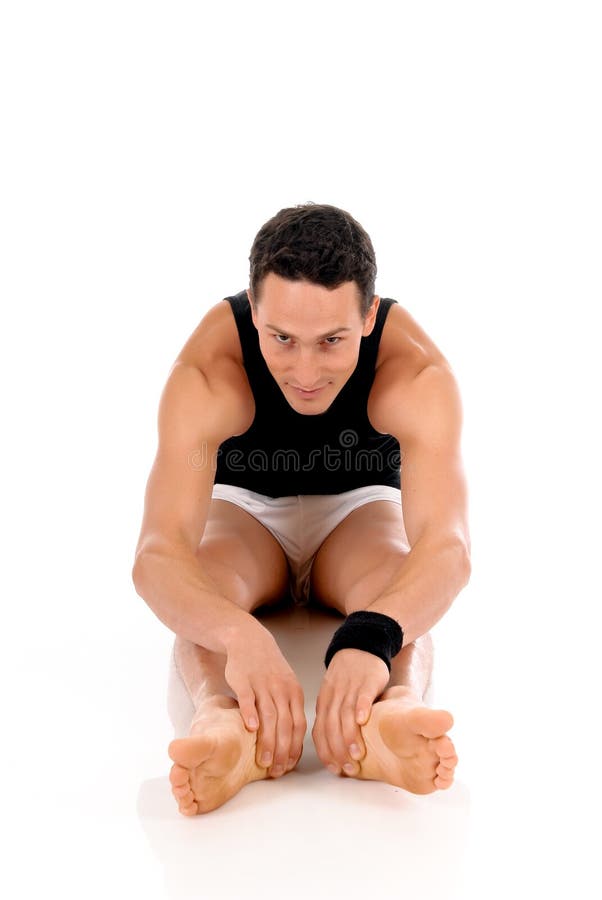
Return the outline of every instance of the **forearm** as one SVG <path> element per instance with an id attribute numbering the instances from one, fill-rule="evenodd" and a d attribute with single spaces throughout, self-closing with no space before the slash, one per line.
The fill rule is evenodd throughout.
<path id="1" fill-rule="evenodd" d="M 403 629 L 405 646 L 427 632 L 447 611 L 457 595 L 468 582 L 470 575 L 470 564 L 467 553 L 459 543 L 448 541 L 437 541 L 425 538 L 418 541 L 402 562 L 399 571 L 382 593 L 366 608 L 374 612 L 381 612 L 397 620 Z"/>
<path id="2" fill-rule="evenodd" d="M 185 553 L 171 554 L 156 552 L 145 552 L 138 557 L 133 572 L 133 580 L 137 592 L 164 624 L 178 635 L 210 650 L 226 654 L 232 642 L 240 637 L 240 632 L 247 628 L 262 627 L 254 617 L 220 594 L 213 582 L 205 575 L 194 555 Z"/>

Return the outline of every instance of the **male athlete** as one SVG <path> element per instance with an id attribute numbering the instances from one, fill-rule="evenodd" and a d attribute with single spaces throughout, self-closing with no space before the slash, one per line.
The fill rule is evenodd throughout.
<path id="1" fill-rule="evenodd" d="M 174 661 L 196 707 L 189 735 L 170 742 L 172 792 L 183 815 L 203 814 L 223 804 L 248 782 L 287 774 L 298 763 L 307 726 L 302 688 L 271 633 L 252 612 L 290 597 L 300 605 L 314 602 L 338 610 L 345 619 L 328 648 L 312 734 L 319 759 L 335 774 L 387 782 L 419 794 L 450 787 L 458 758 L 447 732 L 454 722 L 449 712 L 428 708 L 422 700 L 433 667 L 430 628 L 441 618 L 470 577 L 470 550 L 466 487 L 461 458 L 461 402 L 456 381 L 444 356 L 400 303 L 374 295 L 376 264 L 371 238 L 349 213 L 330 205 L 309 204 L 283 209 L 259 230 L 250 253 L 250 288 L 212 305 L 184 346 L 170 372 L 159 404 L 157 453 L 147 485 L 143 520 L 133 571 L 134 587 L 164 624 L 175 632 Z"/>

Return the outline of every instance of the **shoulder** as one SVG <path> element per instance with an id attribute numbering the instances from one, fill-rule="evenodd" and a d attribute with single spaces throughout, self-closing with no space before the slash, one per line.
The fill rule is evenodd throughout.
<path id="1" fill-rule="evenodd" d="M 211 393 L 221 402 L 225 403 L 233 418 L 237 433 L 241 433 L 249 428 L 254 416 L 255 408 L 253 396 L 243 363 L 242 352 L 238 331 L 230 303 L 223 299 L 208 310 L 183 346 L 174 364 L 174 368 L 182 366 L 188 369 L 197 370 L 202 374 Z"/>
<path id="2" fill-rule="evenodd" d="M 202 369 L 211 368 L 212 364 L 222 359 L 227 359 L 243 367 L 242 352 L 237 327 L 230 304 L 227 300 L 223 300 L 210 307 L 183 346 L 176 361 Z"/>
<path id="3" fill-rule="evenodd" d="M 377 370 L 385 363 L 401 364 L 408 373 L 412 375 L 429 364 L 444 361 L 444 356 L 431 338 L 405 308 L 398 303 L 391 303 L 386 317 L 380 341 L 377 362 Z"/>
<path id="4" fill-rule="evenodd" d="M 436 452 L 448 446 L 458 446 L 463 418 L 461 397 L 457 381 L 451 367 L 446 363 L 428 364 L 410 380 L 404 375 L 391 378 L 379 393 L 369 414 L 370 420 L 375 428 L 382 433 L 391 434 L 397 438 L 403 449 L 413 444 L 428 446 Z"/>
<path id="5" fill-rule="evenodd" d="M 412 429 L 412 421 L 421 410 L 425 413 L 424 405 L 433 407 L 439 404 L 441 395 L 457 391 L 455 379 L 449 363 L 437 345 L 404 307 L 397 303 L 391 305 L 384 326 L 379 349 L 375 377 L 368 404 L 368 414 L 373 427 L 383 433 L 396 434 L 403 426 L 401 419 Z"/>

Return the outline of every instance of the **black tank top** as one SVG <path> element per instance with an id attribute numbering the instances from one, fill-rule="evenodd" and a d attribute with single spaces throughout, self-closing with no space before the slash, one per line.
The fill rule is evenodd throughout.
<path id="1" fill-rule="evenodd" d="M 271 497 L 305 494 L 336 494 L 372 484 L 400 487 L 400 447 L 396 437 L 376 431 L 370 423 L 367 414 L 367 401 L 373 383 L 379 343 L 387 313 L 395 300 L 381 298 L 374 327 L 370 335 L 362 337 L 357 367 L 326 412 L 314 415 L 299 414 L 291 407 L 267 366 L 260 349 L 257 331 L 253 323 L 247 294 L 244 290 L 226 299 L 231 305 L 240 337 L 244 365 L 256 406 L 255 418 L 247 431 L 223 442 L 218 449 L 215 483 L 231 484 Z"/>

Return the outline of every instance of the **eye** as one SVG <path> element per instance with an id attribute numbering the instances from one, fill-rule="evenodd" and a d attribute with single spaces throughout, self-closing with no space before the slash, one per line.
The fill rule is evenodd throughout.
<path id="1" fill-rule="evenodd" d="M 286 342 L 290 340 L 290 339 L 287 335 L 279 334 L 275 334 L 277 335 L 272 335 L 276 338 L 276 342 L 282 344 L 286 345 L 285 341 Z M 281 338 L 285 339 L 282 341 L 278 340 Z"/>
<path id="2" fill-rule="evenodd" d="M 325 342 L 338 342 L 342 339 L 339 337 L 329 337 L 325 339 Z"/>

